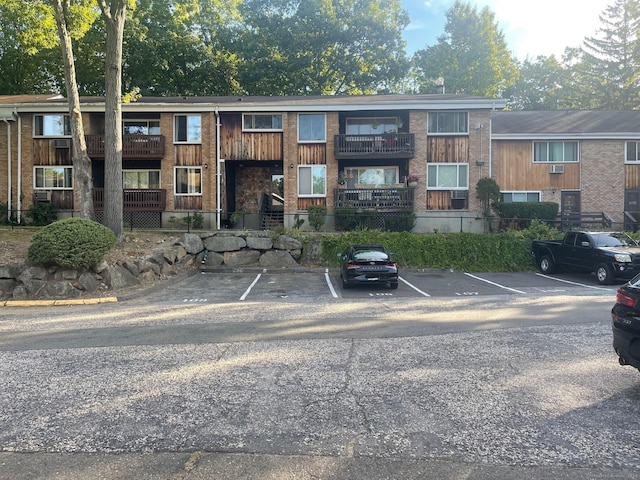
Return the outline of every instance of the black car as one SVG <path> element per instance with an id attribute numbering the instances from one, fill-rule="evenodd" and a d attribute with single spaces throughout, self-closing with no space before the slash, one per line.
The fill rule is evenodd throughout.
<path id="1" fill-rule="evenodd" d="M 613 340 L 613 346 L 619 358 L 620 365 L 630 365 L 636 368 L 640 369 L 640 275 L 638 275 L 617 290 L 616 302 L 611 312 L 612 318 Z"/>
<path id="2" fill-rule="evenodd" d="M 345 249 L 344 253 L 338 255 L 341 259 L 341 268 L 340 275 L 342 283 L 342 287 L 346 289 L 359 284 L 376 284 L 383 283 L 388 285 L 392 289 L 398 289 L 398 268 L 397 263 L 393 260 L 391 255 L 383 245 L 351 245 Z"/>

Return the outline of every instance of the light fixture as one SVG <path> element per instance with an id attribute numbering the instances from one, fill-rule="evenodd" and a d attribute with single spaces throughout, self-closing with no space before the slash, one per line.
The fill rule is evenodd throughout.
<path id="1" fill-rule="evenodd" d="M 206 169 L 208 169 L 208 165 L 206 162 L 204 165 L 205 170 Z"/>
<path id="2" fill-rule="evenodd" d="M 294 168 L 294 164 L 292 162 L 290 165 L 290 169 L 293 169 Z"/>

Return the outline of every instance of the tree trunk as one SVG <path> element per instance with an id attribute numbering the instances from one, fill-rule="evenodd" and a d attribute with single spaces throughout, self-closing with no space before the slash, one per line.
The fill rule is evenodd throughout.
<path id="1" fill-rule="evenodd" d="M 104 224 L 111 229 L 120 241 L 123 237 L 123 204 L 122 173 L 122 119 L 121 114 L 122 60 L 123 36 L 126 6 L 123 0 L 112 0 L 110 10 L 106 4 L 106 0 L 99 1 L 106 27 L 105 94 L 105 159 Z"/>
<path id="2" fill-rule="evenodd" d="M 67 14 L 68 2 L 63 9 L 62 0 L 54 0 L 54 14 L 58 30 L 64 65 L 64 72 L 69 108 L 72 139 L 72 160 L 74 168 L 74 187 L 78 196 L 80 217 L 88 219 L 94 219 L 92 174 L 91 161 L 87 153 L 82 116 L 76 78 L 75 66 L 72 43 L 67 22 Z"/>

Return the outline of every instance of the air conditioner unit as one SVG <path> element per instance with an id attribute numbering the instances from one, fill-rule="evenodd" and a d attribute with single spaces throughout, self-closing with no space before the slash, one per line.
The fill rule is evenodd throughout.
<path id="1" fill-rule="evenodd" d="M 36 203 L 41 203 L 50 202 L 51 200 L 51 191 L 36 191 L 34 194 Z"/>
<path id="2" fill-rule="evenodd" d="M 459 199 L 457 200 L 463 199 L 467 199 L 468 197 L 468 191 L 466 190 L 455 190 L 451 191 L 451 199 Z"/>
<path id="3" fill-rule="evenodd" d="M 564 165 L 558 164 L 553 164 L 551 165 L 550 166 L 550 170 L 549 170 L 551 174 L 560 174 L 564 173 Z"/>
<path id="4" fill-rule="evenodd" d="M 71 143 L 70 139 L 55 139 L 54 142 L 54 148 L 58 149 L 69 148 L 70 148 Z"/>

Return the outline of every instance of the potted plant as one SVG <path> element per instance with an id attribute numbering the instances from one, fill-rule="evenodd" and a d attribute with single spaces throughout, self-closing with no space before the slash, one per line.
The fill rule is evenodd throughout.
<path id="1" fill-rule="evenodd" d="M 340 172 L 337 181 L 339 188 L 344 188 L 347 182 L 347 180 L 344 172 Z"/>
<path id="2" fill-rule="evenodd" d="M 419 178 L 419 176 L 412 174 L 410 174 L 406 176 L 406 182 L 408 186 L 413 188 L 417 187 Z"/>

